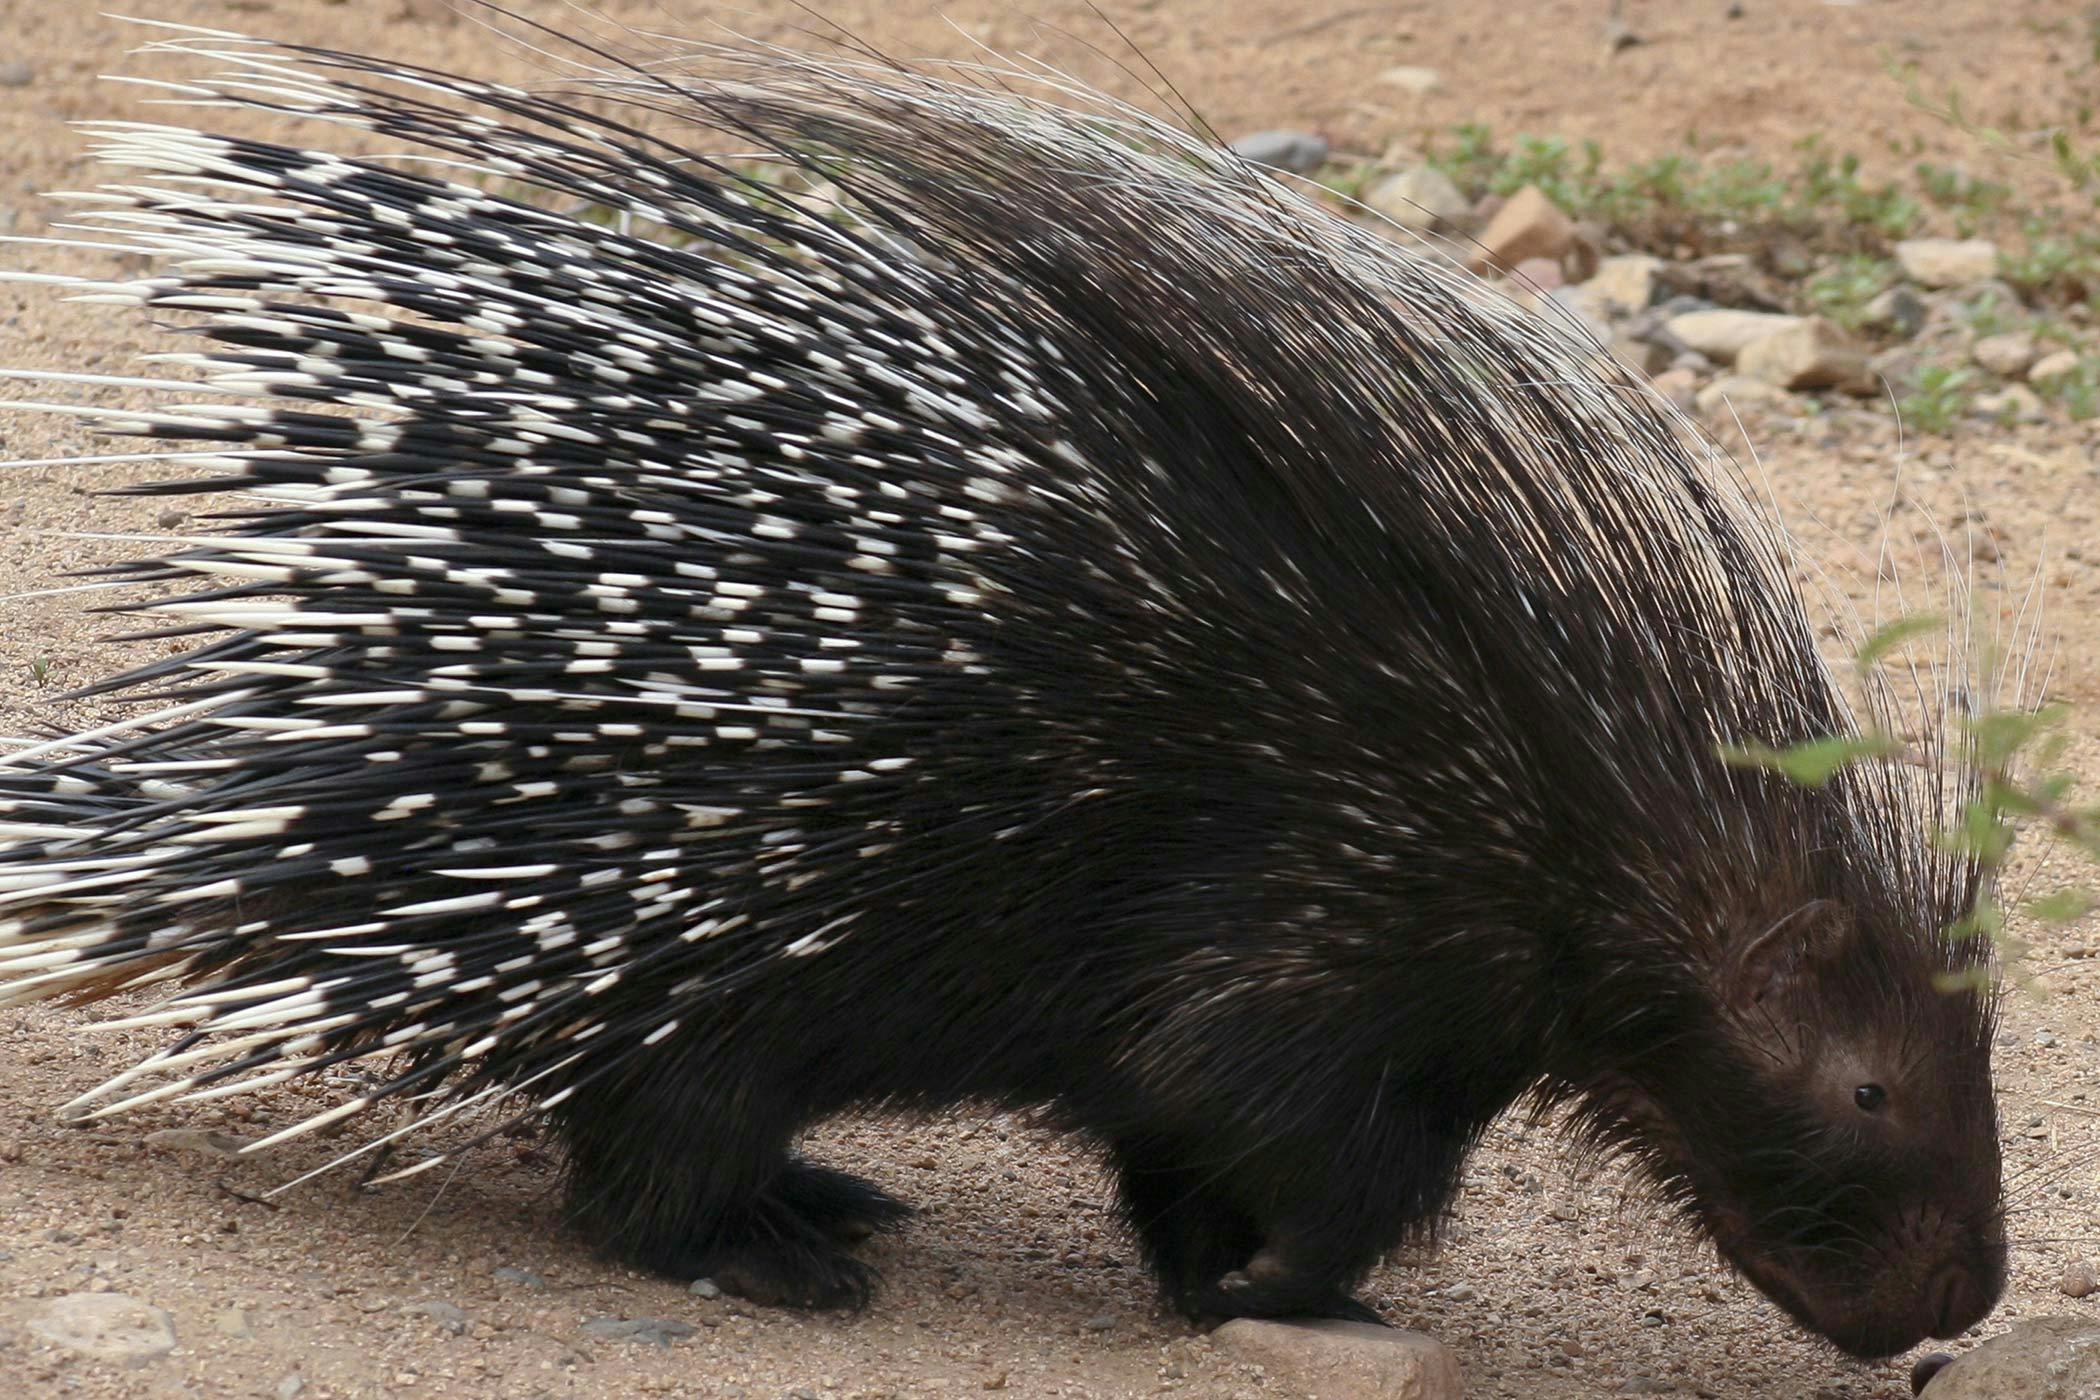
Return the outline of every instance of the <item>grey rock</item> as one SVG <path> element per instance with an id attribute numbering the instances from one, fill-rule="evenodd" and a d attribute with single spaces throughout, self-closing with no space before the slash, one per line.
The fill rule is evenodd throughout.
<path id="1" fill-rule="evenodd" d="M 1664 275 L 1668 265 L 1663 259 L 1650 255 L 1632 254 L 1606 258 L 1599 264 L 1596 273 L 1582 285 L 1593 303 L 1621 315 L 1643 311 L 1653 304 L 1662 290 Z"/>
<path id="2" fill-rule="evenodd" d="M 1741 411 L 1762 405 L 1784 404 L 1791 397 L 1786 391 L 1763 380 L 1740 375 L 1727 375 L 1707 385 L 1696 393 L 1694 402 L 1697 413 L 1710 422 L 1728 422 Z"/>
<path id="3" fill-rule="evenodd" d="M 1905 338 L 1915 335 L 1926 321 L 1928 307 L 1911 287 L 1899 285 L 1886 289 L 1867 302 L 1862 309 L 1860 324 L 1865 328 L 1887 331 Z"/>
<path id="4" fill-rule="evenodd" d="M 134 1366 L 146 1364 L 172 1353 L 177 1341 L 168 1312 L 119 1293 L 75 1294 L 61 1296 L 44 1305 L 28 1321 L 32 1333 L 67 1349 L 100 1359 Z"/>
<path id="5" fill-rule="evenodd" d="M 1720 364 L 1733 364 L 1746 345 L 1803 325 L 1805 318 L 1781 314 L 1728 309 L 1707 309 L 1669 316 L 1663 327 L 1674 340 Z"/>
<path id="6" fill-rule="evenodd" d="M 608 1317 L 600 1317 L 585 1320 L 578 1329 L 589 1335 L 608 1340 L 625 1340 L 667 1347 L 674 1341 L 695 1335 L 699 1329 L 693 1324 L 675 1319 L 657 1318 L 624 1319 Z"/>
<path id="7" fill-rule="evenodd" d="M 1790 390 L 1833 388 L 1860 394 L 1875 392 L 1878 383 L 1868 371 L 1864 354 L 1836 325 L 1823 317 L 1811 317 L 1745 344 L 1736 357 L 1737 373 Z"/>
<path id="8" fill-rule="evenodd" d="M 1317 1400 L 1458 1400 L 1462 1393 L 1458 1362 L 1451 1349 L 1420 1332 L 1344 1321 L 1286 1322 L 1238 1318 L 1219 1327 L 1211 1336 L 1218 1349 L 1239 1360 L 1260 1365 L 1293 1394 Z"/>
<path id="9" fill-rule="evenodd" d="M 1326 139 L 1314 133 L 1285 128 L 1254 132 L 1230 142 L 1230 150 L 1248 161 L 1297 174 L 1305 174 L 1318 167 L 1327 157 L 1330 147 Z"/>
<path id="10" fill-rule="evenodd" d="M 460 1335 L 465 1332 L 469 1323 L 469 1316 L 463 1309 L 448 1301 L 432 1299 L 404 1304 L 401 1311 L 408 1314 L 428 1317 L 443 1330 L 453 1335 Z"/>
<path id="11" fill-rule="evenodd" d="M 236 1157 L 249 1140 L 223 1131 L 194 1128 L 174 1128 L 151 1132 L 142 1140 L 146 1146 L 157 1149 L 187 1152 L 218 1157 Z"/>
<path id="12" fill-rule="evenodd" d="M 1690 369 L 1671 367 L 1655 375 L 1652 381 L 1653 389 L 1680 412 L 1690 412 L 1695 405 L 1695 397 L 1699 386 L 1698 375 Z M 1525 1181 L 1520 1183 L 1527 1192 L 1535 1194 L 1540 1188 L 1537 1178 L 1527 1174 Z"/>
<path id="13" fill-rule="evenodd" d="M 1934 1374 L 1922 1392 L 1923 1400 L 2085 1400 L 2100 1393 L 2100 1325 L 2083 1318 L 2059 1316 L 2023 1321 Z"/>
<path id="14" fill-rule="evenodd" d="M 1541 312 L 1563 331 L 1573 333 L 1597 347 L 1609 347 L 1620 330 L 1584 296 L 1582 287 L 1561 285 L 1558 266 L 1542 260 L 1530 260 L 1515 269 L 1506 288 L 1510 298 L 1518 304 Z"/>
<path id="15" fill-rule="evenodd" d="M 539 1276 L 528 1271 L 506 1266 L 492 1270 L 491 1280 L 499 1284 L 525 1288 L 534 1291 L 544 1291 L 547 1287 L 545 1280 Z"/>
<path id="16" fill-rule="evenodd" d="M 1520 261 L 1510 269 L 1510 277 L 1525 290 L 1534 293 L 1554 293 L 1562 290 L 1565 279 L 1558 262 L 1547 257 L 1532 257 Z"/>
<path id="17" fill-rule="evenodd" d="M 1610 352 L 1620 363 L 1645 375 L 1656 375 L 1668 370 L 1672 366 L 1673 357 L 1670 351 L 1664 346 L 1628 335 L 1623 327 L 1612 330 L 1607 342 Z"/>
<path id="18" fill-rule="evenodd" d="M 2026 378 L 2030 384 L 2039 384 L 2070 375 L 2079 369 L 2081 358 L 2077 352 L 2069 349 L 2059 349 L 2037 359 L 2026 371 Z"/>
<path id="19" fill-rule="evenodd" d="M 26 62 L 19 60 L 0 62 L 0 88 L 19 88 L 27 86 L 34 81 L 35 75 L 33 68 Z"/>
<path id="20" fill-rule="evenodd" d="M 722 1290 L 716 1282 L 709 1278 L 702 1278 L 694 1281 L 689 1287 L 689 1294 L 704 1299 L 719 1299 L 722 1295 Z"/>
<path id="21" fill-rule="evenodd" d="M 1971 357 L 1981 367 L 1993 374 L 2008 378 L 2024 376 L 2039 354 L 2032 334 L 2016 331 L 1979 338 L 1971 348 Z"/>
<path id="22" fill-rule="evenodd" d="M 292 1400 L 305 1389 L 306 1383 L 302 1375 L 296 1371 L 285 1374 L 276 1387 L 276 1393 L 280 1400 Z"/>
<path id="23" fill-rule="evenodd" d="M 1396 66 L 1383 71 L 1376 80 L 1380 83 L 1397 87 L 1417 95 L 1424 95 L 1441 88 L 1441 76 L 1437 69 L 1417 66 Z"/>
<path id="24" fill-rule="evenodd" d="M 2080 1260 L 2068 1265 L 2059 1281 L 2060 1292 L 2071 1298 L 2084 1298 L 2100 1290 L 2100 1266 L 2091 1260 Z"/>
<path id="25" fill-rule="evenodd" d="M 1444 173 L 1430 166 L 1420 166 L 1388 177 L 1375 183 L 1364 195 L 1364 204 L 1402 226 L 1419 232 L 1454 223 L 1468 217 L 1470 206 L 1464 195 Z"/>
<path id="26" fill-rule="evenodd" d="M 1991 240 L 1930 238 L 1900 241 L 1894 249 L 1899 264 L 1912 280 L 1927 287 L 1951 287 L 1995 276 L 1998 264 L 1998 249 Z"/>
<path id="27" fill-rule="evenodd" d="M 2037 394 L 2023 384 L 2013 384 L 1996 391 L 1978 394 L 1971 402 L 1971 411 L 1975 416 L 2003 421 L 2024 422 L 2043 421 L 2048 412 Z"/>

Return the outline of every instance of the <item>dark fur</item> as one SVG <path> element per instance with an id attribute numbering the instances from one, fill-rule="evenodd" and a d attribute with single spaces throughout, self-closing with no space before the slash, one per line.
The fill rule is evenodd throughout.
<path id="1" fill-rule="evenodd" d="M 456 95 L 539 120 L 571 147 L 530 174 L 548 188 L 609 205 L 670 203 L 678 247 L 522 211 L 503 232 L 558 237 L 577 282 L 520 269 L 513 285 L 468 296 L 371 271 L 395 306 L 417 313 L 397 334 L 473 366 L 479 354 L 449 327 L 470 310 L 516 308 L 524 364 L 584 384 L 572 357 L 594 347 L 531 298 L 619 286 L 627 320 L 692 347 L 631 390 L 658 412 L 585 402 L 529 477 L 489 444 L 485 405 L 444 397 L 417 405 L 392 453 L 348 457 L 370 468 L 380 519 L 423 521 L 433 484 L 486 480 L 499 498 L 539 503 L 533 517 L 452 501 L 460 562 L 503 566 L 536 594 L 516 635 L 467 656 L 471 694 L 509 727 L 498 737 L 465 735 L 431 694 L 372 714 L 374 734 L 267 746 L 202 720 L 135 742 L 148 755 L 234 753 L 238 774 L 205 780 L 189 810 L 299 803 L 292 832 L 201 849 L 165 889 L 238 876 L 239 898 L 199 902 L 181 944 L 221 986 L 342 977 L 329 1006 L 361 1012 L 328 1037 L 337 1054 L 366 1050 L 414 1015 L 433 1030 L 396 1085 L 527 1085 L 566 1143 L 584 1229 L 623 1258 L 804 1306 L 860 1302 L 870 1284 L 846 1243 L 903 1209 L 888 1196 L 792 1155 L 806 1125 L 855 1107 L 932 1108 L 966 1102 L 1036 1107 L 1101 1145 L 1168 1299 L 1194 1315 L 1362 1315 L 1350 1293 L 1384 1252 L 1434 1228 L 1470 1151 L 1497 1114 L 1526 1099 L 1569 1106 L 1596 1141 L 1626 1148 L 1688 1216 L 1803 1323 L 1863 1355 L 1958 1330 L 1985 1314 L 2003 1282 L 1988 994 L 1934 979 L 1978 966 L 1978 950 L 1949 935 L 1976 873 L 1921 835 L 1963 774 L 1914 792 L 1901 773 L 1861 768 L 1814 789 L 1726 765 L 1721 743 L 1804 739 L 1849 727 L 1773 545 L 1632 386 L 1588 377 L 1580 348 L 1476 306 L 1456 282 L 1327 232 L 1230 164 L 1130 172 L 1114 143 L 1052 151 L 960 105 L 915 103 L 913 79 L 812 77 L 789 66 L 739 71 L 752 87 L 640 85 L 626 98 L 806 154 L 919 253 L 825 239 L 803 218 L 735 208 L 726 174 L 636 132 L 463 87 Z M 403 965 L 269 937 L 458 892 L 440 871 L 468 838 L 480 859 L 553 860 L 559 873 L 512 887 L 620 942 L 615 986 L 581 985 L 606 965 L 557 947 L 531 973 L 559 990 L 523 1022 L 489 991 L 423 992 L 412 1008 L 369 1009 L 411 983 Z M 710 724 L 650 711 L 644 738 L 563 739 L 632 679 L 683 674 L 696 615 L 674 566 L 701 557 L 768 589 L 750 676 L 793 678 L 796 706 L 847 736 L 820 744 L 775 724 L 772 744 L 664 748 Z M 725 249 L 787 285 L 823 262 L 845 279 L 821 300 L 883 364 L 996 420 L 966 446 L 1010 452 L 1012 495 L 1000 503 L 963 488 L 985 468 L 908 399 L 857 363 L 829 381 L 803 361 L 830 333 L 762 278 L 756 301 L 802 334 L 722 369 L 678 288 L 715 285 Z M 252 519 L 251 534 L 327 538 L 330 555 L 417 576 L 430 620 L 301 652 L 327 679 L 187 679 L 182 695 L 259 688 L 234 713 L 287 714 L 302 697 L 417 685 L 461 654 L 425 642 L 447 620 L 492 606 L 472 584 L 331 525 L 325 507 Z M 514 693 L 559 670 L 604 616 L 580 586 L 599 568 L 650 576 L 640 618 L 611 675 L 562 677 L 573 704 Z M 518 913 L 393 915 L 373 943 L 445 950 L 465 978 L 530 948 Z M 832 681 L 796 672 L 801 585 L 853 593 L 864 665 Z M 675 847 L 694 911 L 745 922 L 690 943 L 674 923 L 638 924 L 636 850 Z M 724 452 L 776 496 L 763 511 L 642 461 Z M 716 381 L 763 366 L 786 387 L 734 417 L 668 418 Z M 446 115 L 374 105 L 375 121 L 397 133 L 478 155 L 503 141 Z M 788 456 L 842 398 L 895 419 L 855 445 Z M 235 590 L 397 609 L 402 595 L 317 575 Z M 338 442 L 336 420 L 286 421 L 307 455 L 245 469 L 307 480 Z M 961 504 L 1003 532 L 1005 545 L 961 553 L 937 542 Z M 129 810 L 128 830 L 169 818 L 114 777 L 97 810 Z M 855 572 L 854 537 L 878 528 L 897 547 L 890 573 Z M 415 378 L 345 332 L 344 374 Z M 418 209 L 432 193 L 416 173 L 370 174 L 388 203 Z M 667 543 L 636 522 L 658 510 L 727 543 Z M 433 807 L 380 828 L 368 820 L 403 790 L 430 789 Z M 1046 421 L 1003 407 L 1011 371 L 1055 411 Z M 461 255 L 513 261 L 513 242 L 454 229 Z M 116 942 L 145 953 L 156 915 L 125 912 Z M 590 568 L 549 562 L 539 539 L 588 543 Z M 249 633 L 217 643 L 213 657 L 283 656 Z M 686 828 L 680 803 L 739 814 L 712 833 Z M 230 349 L 299 347 L 249 330 L 214 332 Z M 508 784 L 545 777 L 558 798 L 517 804 Z M 787 543 L 752 536 L 758 514 L 792 517 Z M 450 249 L 402 244 L 407 266 L 444 267 Z M 394 65 L 309 54 L 364 81 Z M 836 775 L 879 758 L 910 759 L 875 781 Z M 500 1048 L 463 1060 L 461 1046 L 501 1026 Z M 325 862 L 354 854 L 376 867 L 342 879 Z M 782 953 L 851 914 L 807 957 Z M 929 346 L 911 317 L 930 316 L 949 349 Z M 1863 1110 L 1857 1085 L 1883 1086 L 1887 1106 Z"/>

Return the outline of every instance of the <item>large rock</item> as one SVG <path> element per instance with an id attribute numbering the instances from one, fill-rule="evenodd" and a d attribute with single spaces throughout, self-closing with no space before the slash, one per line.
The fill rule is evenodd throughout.
<path id="1" fill-rule="evenodd" d="M 1979 338 L 1971 348 L 1971 358 L 1980 366 L 1991 373 L 2006 378 L 2017 378 L 2026 374 L 2039 355 L 2034 336 L 2024 331 L 2015 331 Z"/>
<path id="2" fill-rule="evenodd" d="M 1316 1400 L 1461 1400 L 1461 1373 L 1454 1352 L 1426 1334 L 1356 1322 L 1334 1321 L 1295 1322 L 1237 1319 L 1224 1324 L 1211 1335 L 1217 1348 L 1236 1359 L 1260 1365 L 1292 1394 Z"/>
<path id="3" fill-rule="evenodd" d="M 1864 353 L 1833 323 L 1818 315 L 1749 342 L 1738 353 L 1735 365 L 1737 373 L 1793 391 L 1834 387 L 1860 395 L 1874 392 L 1878 383 L 1868 371 Z"/>
<path id="4" fill-rule="evenodd" d="M 1731 422 L 1741 411 L 1760 406 L 1788 403 L 1790 397 L 1784 390 L 1763 380 L 1732 374 L 1717 379 L 1698 390 L 1694 398 L 1694 407 L 1698 414 L 1711 423 L 1724 424 Z"/>
<path id="5" fill-rule="evenodd" d="M 1529 258 L 1546 258 L 1558 262 L 1575 240 L 1574 222 L 1536 186 L 1526 185 L 1503 204 L 1480 234 L 1479 247 L 1471 263 L 1476 272 L 1491 268 L 1507 272 Z"/>
<path id="6" fill-rule="evenodd" d="M 1995 276 L 1998 263 L 1998 251 L 1995 244 L 1986 239 L 1966 239 L 1927 238 L 1899 242 L 1894 249 L 1898 261 L 1906 275 L 1919 284 L 1936 288 L 1957 286 Z"/>
<path id="7" fill-rule="evenodd" d="M 1391 176 L 1377 182 L 1363 196 L 1366 205 L 1404 227 L 1420 232 L 1439 226 L 1447 226 L 1465 218 L 1470 210 L 1470 203 L 1448 176 L 1433 167 L 1421 166 Z"/>
<path id="8" fill-rule="evenodd" d="M 1588 299 L 1607 314 L 1625 315 L 1644 311 L 1658 299 L 1668 265 L 1662 258 L 1643 254 L 1629 254 L 1603 259 L 1592 277 L 1582 284 Z"/>
<path id="9" fill-rule="evenodd" d="M 1922 1400 L 2089 1400 L 2100 1395 L 2100 1325 L 2080 1317 L 2056 1316 L 2022 1322 L 1939 1371 L 1922 1391 Z"/>
<path id="10" fill-rule="evenodd" d="M 2038 384 L 2070 375 L 2080 369 L 2081 357 L 2077 352 L 2069 349 L 2060 349 L 2041 356 L 2027 369 L 2026 377 L 2030 383 Z"/>
<path id="11" fill-rule="evenodd" d="M 1677 342 L 1719 364 L 1733 364 L 1744 347 L 1754 342 L 1801 325 L 1804 318 L 1790 315 L 1729 309 L 1708 309 L 1685 312 L 1668 317 L 1663 328 Z"/>
<path id="12" fill-rule="evenodd" d="M 45 1304 L 28 1320 L 29 1331 L 62 1347 L 99 1359 L 130 1365 L 142 1365 L 170 1354 L 177 1343 L 168 1312 L 120 1293 L 66 1294 Z"/>

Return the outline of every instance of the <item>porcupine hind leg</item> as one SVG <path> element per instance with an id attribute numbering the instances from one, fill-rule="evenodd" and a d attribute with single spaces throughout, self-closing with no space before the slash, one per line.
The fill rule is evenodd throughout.
<path id="1" fill-rule="evenodd" d="M 1111 1161 L 1117 1171 L 1123 1210 L 1151 1261 L 1168 1301 L 1191 1318 L 1214 1320 L 1243 1316 L 1334 1318 L 1377 1323 L 1382 1320 L 1350 1291 L 1376 1255 L 1356 1239 L 1321 1240 L 1263 1229 L 1226 1191 L 1231 1169 L 1189 1167 L 1167 1144 L 1129 1135 L 1112 1144 Z"/>
<path id="2" fill-rule="evenodd" d="M 687 1095 L 645 1091 L 601 1095 L 587 1112 L 564 1112 L 558 1122 L 569 1146 L 570 1196 L 574 1221 L 603 1249 L 628 1262 L 677 1279 L 710 1278 L 725 1290 L 763 1304 L 815 1309 L 864 1306 L 872 1292 L 875 1271 L 849 1253 L 849 1246 L 906 1218 L 911 1208 L 864 1180 L 805 1160 L 789 1151 L 795 1125 L 723 1114 L 717 1104 L 695 1102 Z"/>

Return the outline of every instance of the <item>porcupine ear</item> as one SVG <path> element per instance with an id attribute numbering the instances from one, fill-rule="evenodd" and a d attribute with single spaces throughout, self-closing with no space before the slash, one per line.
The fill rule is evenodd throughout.
<path id="1" fill-rule="evenodd" d="M 1753 936 L 1728 962 L 1726 994 L 1737 1009 L 1747 1011 L 1783 1000 L 1815 966 L 1832 961 L 1852 931 L 1852 920 L 1843 907 L 1831 900 L 1815 899 L 1790 910 Z"/>

